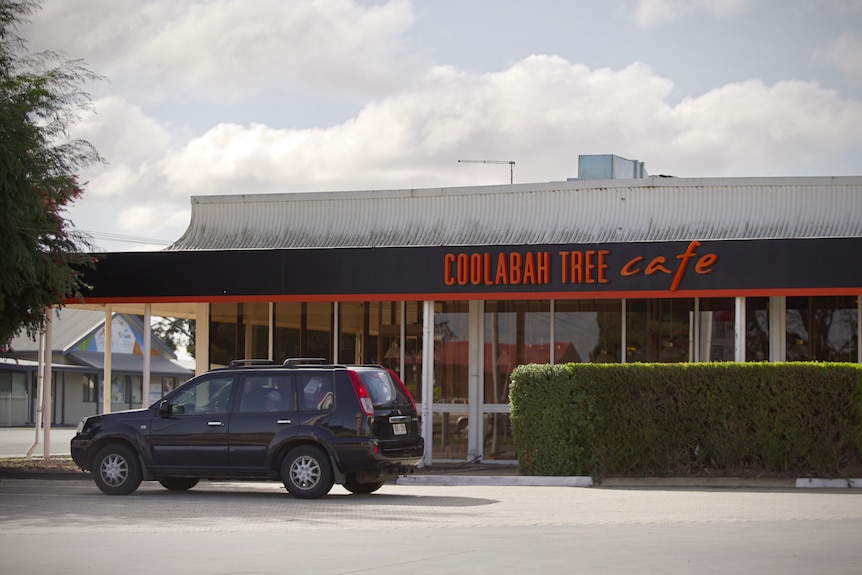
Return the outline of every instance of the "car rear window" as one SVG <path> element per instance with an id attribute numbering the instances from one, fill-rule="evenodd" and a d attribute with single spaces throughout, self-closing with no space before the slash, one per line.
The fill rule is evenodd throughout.
<path id="1" fill-rule="evenodd" d="M 357 372 L 366 388 L 371 396 L 374 407 L 388 407 L 395 406 L 400 408 L 407 407 L 411 407 L 411 401 L 400 384 L 392 378 L 389 372 L 384 370 L 358 370 Z"/>

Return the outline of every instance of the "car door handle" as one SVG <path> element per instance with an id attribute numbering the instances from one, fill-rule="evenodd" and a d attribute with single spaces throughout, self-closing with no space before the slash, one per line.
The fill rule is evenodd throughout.
<path id="1" fill-rule="evenodd" d="M 279 424 L 292 424 L 292 420 L 290 419 L 280 419 L 276 421 Z"/>
<path id="2" fill-rule="evenodd" d="M 224 423 L 220 421 L 209 421 L 207 425 L 210 426 L 219 426 L 219 427 L 224 425 Z"/>

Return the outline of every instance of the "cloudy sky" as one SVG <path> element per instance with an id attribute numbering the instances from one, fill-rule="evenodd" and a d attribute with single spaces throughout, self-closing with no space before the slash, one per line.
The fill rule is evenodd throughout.
<path id="1" fill-rule="evenodd" d="M 72 135 L 92 142 L 108 163 L 85 172 L 85 194 L 68 214 L 77 228 L 90 232 L 100 248 L 110 251 L 158 249 L 180 237 L 189 224 L 191 195 L 414 188 L 508 183 L 509 166 L 458 163 L 459 159 L 515 161 L 515 183 L 557 181 L 576 176 L 578 154 L 613 154 L 643 161 L 649 173 L 689 177 L 862 175 L 862 0 L 176 0 L 42 0 L 42 8 L 21 31 L 31 51 L 56 50 L 83 61 L 106 80 L 87 86 L 95 108 L 75 125 Z"/>

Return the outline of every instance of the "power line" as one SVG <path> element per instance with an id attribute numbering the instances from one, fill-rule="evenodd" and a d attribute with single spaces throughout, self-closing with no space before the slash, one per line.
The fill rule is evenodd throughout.
<path id="1" fill-rule="evenodd" d="M 85 230 L 80 230 L 80 231 L 89 235 L 96 239 L 101 239 L 105 240 L 130 243 L 145 244 L 170 245 L 172 242 L 166 240 L 140 237 L 100 232 Z"/>

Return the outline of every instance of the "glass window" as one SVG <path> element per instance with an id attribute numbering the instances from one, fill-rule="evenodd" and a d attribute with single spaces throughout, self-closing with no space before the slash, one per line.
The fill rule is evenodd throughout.
<path id="1" fill-rule="evenodd" d="M 295 394 L 292 383 L 293 379 L 292 375 L 285 374 L 281 375 L 271 375 L 249 376 L 244 378 L 239 403 L 239 412 L 244 413 L 286 411 L 292 411 L 296 409 Z"/>
<path id="2" fill-rule="evenodd" d="M 212 303 L 210 307 L 210 362 L 212 366 L 227 365 L 232 359 L 241 359 L 241 348 L 237 342 L 238 331 L 237 330 L 239 310 L 239 304 L 233 303 Z"/>
<path id="3" fill-rule="evenodd" d="M 362 382 L 371 396 L 374 407 L 394 407 L 409 408 L 411 405 L 410 399 L 406 394 L 401 386 L 394 380 L 389 371 L 379 370 L 370 371 L 364 370 L 358 372 Z"/>
<path id="4" fill-rule="evenodd" d="M 466 459 L 467 451 L 469 352 L 469 302 L 463 301 L 435 302 L 434 327 L 434 357 L 432 454 L 435 459 Z"/>
<path id="5" fill-rule="evenodd" d="M 94 374 L 82 374 L 83 384 L 83 402 L 88 403 L 93 403 L 98 401 L 98 376 Z"/>
<path id="6" fill-rule="evenodd" d="M 745 361 L 750 362 L 769 361 L 769 316 L 768 312 L 769 304 L 769 297 L 751 297 L 746 299 L 746 311 L 745 322 L 746 326 Z"/>
<path id="7" fill-rule="evenodd" d="M 735 321 L 735 301 L 731 298 L 704 298 L 699 300 L 700 311 L 699 360 L 704 362 L 711 361 L 735 361 L 734 347 Z"/>
<path id="8" fill-rule="evenodd" d="M 215 375 L 197 381 L 181 391 L 171 399 L 172 410 L 174 414 L 213 414 L 226 413 L 229 407 L 231 388 L 234 379 L 234 375 Z"/>
<path id="9" fill-rule="evenodd" d="M 513 437 L 510 416 L 508 413 L 485 413 L 483 416 L 485 427 L 484 433 L 483 458 L 487 460 L 513 460 L 517 459 L 516 447 Z"/>
<path id="10" fill-rule="evenodd" d="M 332 376 L 330 373 L 313 372 L 311 373 L 302 373 L 297 375 L 298 385 L 298 389 L 300 400 L 300 409 L 303 411 L 322 411 L 327 410 L 333 407 L 334 397 L 333 393 Z"/>
<path id="11" fill-rule="evenodd" d="M 484 326 L 485 349 L 484 384 L 484 403 L 489 404 L 509 404 L 509 375 L 516 366 L 525 364 L 550 362 L 550 301 L 539 301 L 489 301 L 485 303 Z"/>
<path id="12" fill-rule="evenodd" d="M 688 362 L 693 360 L 690 348 L 691 336 L 690 323 L 694 299 L 638 299 L 626 301 L 626 361 L 630 363 L 635 362 Z"/>
<path id="13" fill-rule="evenodd" d="M 554 363 L 559 364 L 573 362 L 616 363 L 621 362 L 622 314 L 621 300 L 567 300 L 555 302 L 554 327 Z"/>
<path id="14" fill-rule="evenodd" d="M 786 361 L 857 361 L 857 344 L 858 332 L 856 302 L 855 297 L 787 297 L 786 302 Z"/>
<path id="15" fill-rule="evenodd" d="M 469 302 L 439 302 L 435 304 L 434 349 L 434 403 L 466 403 L 468 395 Z"/>
<path id="16" fill-rule="evenodd" d="M 315 357 L 332 358 L 332 304 L 324 302 L 277 302 L 275 306 L 275 323 L 273 349 L 273 357 L 278 364 L 290 357 Z"/>
<path id="17" fill-rule="evenodd" d="M 347 363 L 374 363 L 377 359 L 377 338 L 370 337 L 370 332 L 377 333 L 379 322 L 379 303 L 371 304 L 367 302 L 346 302 L 339 305 L 339 327 L 340 331 L 338 357 L 336 361 Z M 369 312 L 373 304 L 376 313 Z"/>
<path id="18" fill-rule="evenodd" d="M 242 304 L 242 323 L 244 330 L 244 344 L 242 358 L 269 359 L 269 303 L 263 302 Z"/>
<path id="19" fill-rule="evenodd" d="M 303 305 L 303 311 L 301 321 L 301 333 L 302 357 L 310 357 L 333 358 L 332 341 L 332 304 L 324 302 L 310 302 Z"/>

